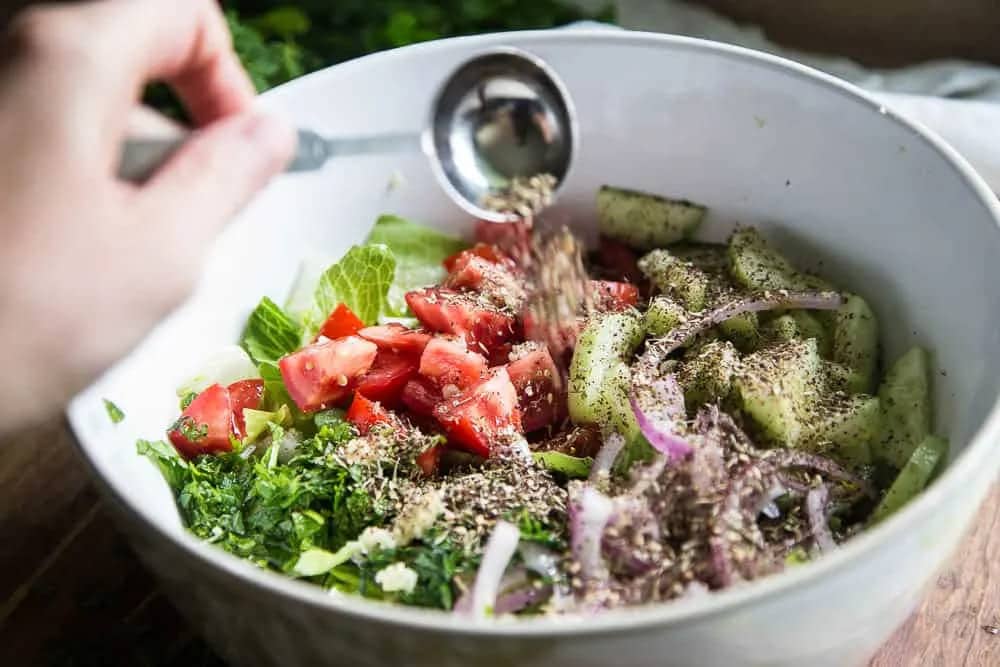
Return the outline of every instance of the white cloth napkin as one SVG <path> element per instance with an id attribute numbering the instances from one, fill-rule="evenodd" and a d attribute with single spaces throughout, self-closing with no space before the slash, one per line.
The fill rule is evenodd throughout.
<path id="1" fill-rule="evenodd" d="M 975 168 L 995 193 L 1000 193 L 1000 67 L 959 61 L 932 62 L 894 70 L 869 70 L 845 58 L 811 54 L 782 48 L 769 41 L 758 27 L 738 24 L 706 8 L 672 0 L 617 0 L 615 4 L 620 27 L 706 38 L 764 51 L 802 62 L 854 83 L 874 94 L 890 109 L 928 128 L 946 140 Z M 575 0 L 576 5 L 592 11 L 604 5 L 607 0 Z M 606 24 L 581 21 L 573 26 L 617 28 Z"/>

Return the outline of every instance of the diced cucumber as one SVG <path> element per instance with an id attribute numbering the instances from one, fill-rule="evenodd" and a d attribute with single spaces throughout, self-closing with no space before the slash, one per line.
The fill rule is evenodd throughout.
<path id="1" fill-rule="evenodd" d="M 674 243 L 690 236 L 701 223 L 706 213 L 706 207 L 686 201 L 673 199 L 605 185 L 600 188 L 597 194 L 597 204 L 599 228 L 601 233 L 639 249 L 653 249 Z"/>
<path id="2" fill-rule="evenodd" d="M 735 282 L 754 291 L 781 289 L 805 290 L 810 289 L 831 289 L 826 281 L 799 271 L 782 255 L 770 247 L 760 234 L 754 228 L 742 228 L 733 233 L 729 240 L 727 254 L 729 261 L 730 273 Z"/>
<path id="3" fill-rule="evenodd" d="M 643 274 L 662 292 L 674 298 L 690 312 L 697 312 L 705 309 L 710 280 L 708 275 L 690 263 L 679 259 L 665 249 L 656 249 L 639 258 L 638 265 Z"/>
<path id="4" fill-rule="evenodd" d="M 657 296 L 652 299 L 644 315 L 644 323 L 647 335 L 655 337 L 663 336 L 680 324 L 687 320 L 688 314 L 684 307 L 668 296 Z"/>
<path id="5" fill-rule="evenodd" d="M 745 357 L 732 384 L 739 396 L 743 411 L 753 419 L 762 435 L 778 444 L 791 445 L 799 440 L 803 427 L 801 416 L 813 393 L 819 377 L 820 360 L 815 339 L 791 341 L 765 348 Z"/>
<path id="6" fill-rule="evenodd" d="M 913 347 L 895 362 L 886 375 L 879 389 L 883 415 L 881 439 L 877 448 L 877 455 L 899 469 L 906 465 L 914 450 L 931 432 L 931 427 L 930 362 L 927 351 L 919 347 Z"/>
<path id="7" fill-rule="evenodd" d="M 853 395 L 839 393 L 825 396 L 808 407 L 803 416 L 804 431 L 800 441 L 797 445 L 809 449 L 826 450 L 836 459 L 851 466 L 858 467 L 872 463 L 871 445 L 878 438 L 881 422 L 880 402 L 877 397 L 859 394 Z"/>
<path id="8" fill-rule="evenodd" d="M 727 247 L 723 244 L 707 243 L 682 243 L 671 247 L 671 252 L 677 257 L 692 264 L 703 271 L 713 276 L 728 276 L 728 262 L 726 254 Z"/>
<path id="9" fill-rule="evenodd" d="M 616 360 L 605 375 L 600 394 L 600 398 L 597 409 L 598 413 L 598 422 L 601 426 L 612 430 L 624 436 L 627 442 L 632 440 L 640 435 L 640 429 L 629 400 L 629 393 L 631 389 L 631 372 L 629 367 L 624 361 Z"/>
<path id="10" fill-rule="evenodd" d="M 601 423 L 601 417 L 608 414 L 607 400 L 605 396 L 605 378 L 609 371 L 616 367 L 616 362 L 624 362 L 630 357 L 642 340 L 644 333 L 639 317 L 628 313 L 611 313 L 591 320 L 580 334 L 570 365 L 568 387 L 568 404 L 571 417 L 576 424 Z"/>
<path id="11" fill-rule="evenodd" d="M 853 388 L 859 385 L 862 381 L 858 378 L 858 374 L 852 369 L 840 363 L 824 360 L 821 364 L 821 369 L 823 385 L 828 392 L 855 393 Z"/>
<path id="12" fill-rule="evenodd" d="M 947 458 L 949 447 L 949 440 L 933 435 L 924 438 L 912 452 L 899 474 L 869 518 L 869 525 L 878 523 L 897 511 L 923 490 L 931 479 L 940 462 Z"/>
<path id="13" fill-rule="evenodd" d="M 871 392 L 874 388 L 878 346 L 878 329 L 876 317 L 865 300 L 854 294 L 847 296 L 844 303 L 836 312 L 834 319 L 832 351 L 833 360 L 844 364 L 856 372 L 856 382 L 849 390 L 855 393 Z"/>
<path id="14" fill-rule="evenodd" d="M 814 338 L 817 340 L 818 350 L 821 357 L 828 358 L 831 356 L 832 350 L 833 339 L 829 330 L 818 318 L 815 314 L 805 310 L 792 310 L 787 313 L 796 322 L 799 338 Z"/>
<path id="15" fill-rule="evenodd" d="M 798 324 L 791 314 L 787 313 L 769 320 L 761 326 L 761 335 L 764 340 L 769 341 L 779 342 L 796 340 L 800 338 Z"/>
<path id="16" fill-rule="evenodd" d="M 722 322 L 719 326 L 720 333 L 741 351 L 748 352 L 752 351 L 759 346 L 761 338 L 759 327 L 759 319 L 756 312 L 747 312 Z"/>
<path id="17" fill-rule="evenodd" d="M 739 364 L 739 355 L 732 343 L 725 341 L 710 341 L 689 352 L 677 374 L 678 381 L 684 392 L 687 409 L 692 410 L 706 403 L 719 401 L 727 397 L 731 391 L 733 377 Z"/>

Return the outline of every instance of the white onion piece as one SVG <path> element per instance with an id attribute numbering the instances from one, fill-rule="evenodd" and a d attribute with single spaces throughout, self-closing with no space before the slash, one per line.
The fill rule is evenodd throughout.
<path id="1" fill-rule="evenodd" d="M 503 575 L 518 546 L 520 533 L 517 527 L 507 521 L 499 521 L 487 541 L 472 590 L 471 613 L 478 618 L 484 618 L 495 606 Z"/>
<path id="2" fill-rule="evenodd" d="M 526 568 L 553 582 L 549 607 L 555 611 L 562 611 L 568 609 L 572 602 L 572 596 L 559 565 L 559 555 L 552 551 L 542 546 L 532 542 L 520 542 L 518 549 Z"/>
<path id="3" fill-rule="evenodd" d="M 603 480 L 610 475 L 613 466 L 618 456 L 626 444 L 623 436 L 617 432 L 613 432 L 606 437 L 603 445 L 596 455 L 593 462 L 589 478 L 590 482 L 595 484 L 602 483 Z"/>
<path id="4" fill-rule="evenodd" d="M 758 312 L 784 308 L 823 310 L 831 310 L 839 308 L 843 302 L 841 295 L 835 292 L 821 291 L 805 291 L 771 290 L 751 297 L 737 299 L 691 319 L 675 328 L 659 339 L 647 343 L 647 350 L 641 358 L 643 365 L 654 364 L 685 344 L 688 340 L 710 328 L 737 316 L 750 312 Z"/>
<path id="5" fill-rule="evenodd" d="M 829 490 L 825 484 L 808 490 L 805 500 L 806 511 L 811 531 L 817 547 L 821 553 L 828 553 L 837 547 L 829 526 L 827 515 L 827 504 L 829 496 Z"/>
<path id="6" fill-rule="evenodd" d="M 776 519 L 780 517 L 780 510 L 774 501 L 786 493 L 787 491 L 780 481 L 775 480 L 772 484 L 766 496 L 762 497 L 757 508 L 756 514 L 761 514 L 770 519 Z"/>
<path id="7" fill-rule="evenodd" d="M 614 505 L 612 500 L 588 484 L 576 484 L 571 491 L 571 500 L 569 509 L 571 546 L 574 558 L 581 568 L 581 575 L 586 578 L 603 578 L 608 574 L 601 553 L 603 532 L 614 511 Z"/>
<path id="8" fill-rule="evenodd" d="M 219 349 L 209 357 L 199 366 L 200 372 L 177 388 L 177 396 L 184 396 L 190 393 L 199 393 L 213 384 L 219 384 L 226 386 L 240 380 L 260 378 L 260 374 L 256 366 L 245 351 L 239 345 L 228 345 Z"/>

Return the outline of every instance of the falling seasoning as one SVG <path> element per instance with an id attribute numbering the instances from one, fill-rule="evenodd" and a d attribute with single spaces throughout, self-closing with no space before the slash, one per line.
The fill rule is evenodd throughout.
<path id="1" fill-rule="evenodd" d="M 552 203 L 553 193 L 558 180 L 551 174 L 539 174 L 528 178 L 520 177 L 513 178 L 508 186 L 500 191 L 485 195 L 481 202 L 484 208 L 498 212 L 514 214 L 524 219 L 530 219 L 537 215 Z"/>

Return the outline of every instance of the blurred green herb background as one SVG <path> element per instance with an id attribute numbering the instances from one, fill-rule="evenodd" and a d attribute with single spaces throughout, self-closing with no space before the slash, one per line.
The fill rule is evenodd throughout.
<path id="1" fill-rule="evenodd" d="M 223 3 L 236 50 L 258 89 L 262 91 L 314 70 L 372 52 L 439 38 L 498 31 L 555 27 L 579 20 L 614 21 L 612 5 L 595 13 L 587 13 L 561 0 L 239 0 Z M 146 95 L 148 103 L 176 116 L 182 113 L 175 99 L 164 87 L 156 86 Z"/>

